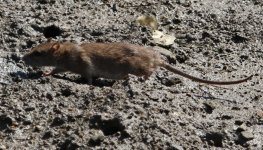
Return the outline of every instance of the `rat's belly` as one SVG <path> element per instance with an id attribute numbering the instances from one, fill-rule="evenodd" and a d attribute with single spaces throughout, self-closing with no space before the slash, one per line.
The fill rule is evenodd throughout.
<path id="1" fill-rule="evenodd" d="M 127 77 L 129 73 L 113 73 L 115 74 L 108 72 L 104 72 L 106 71 L 102 72 L 94 72 L 92 75 L 92 76 L 105 78 L 106 79 L 113 79 L 118 80 L 123 79 Z"/>
<path id="2" fill-rule="evenodd" d="M 94 67 L 92 72 L 91 73 L 92 76 L 101 77 L 107 79 L 113 79 L 118 80 L 122 79 L 127 78 L 129 74 L 134 74 L 133 72 L 135 71 L 128 67 L 124 68 L 123 66 L 116 65 L 118 66 L 109 66 L 108 68 L 104 68 Z"/>

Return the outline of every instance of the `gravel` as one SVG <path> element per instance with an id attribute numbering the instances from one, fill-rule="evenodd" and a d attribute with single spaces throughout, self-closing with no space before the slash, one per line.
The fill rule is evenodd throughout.
<path id="1" fill-rule="evenodd" d="M 200 0 L 133 1 L 129 0 L 122 1 L 100 0 L 96 1 L 64 0 L 59 1 L 49 0 L 40 0 L 29 2 L 25 0 L 2 0 L 0 4 L 0 68 L 0 149 L 66 149 L 70 150 L 81 149 L 223 149 L 262 149 L 263 125 L 262 127 L 263 85 L 262 81 L 263 75 L 263 28 L 262 24 L 263 2 L 259 0 L 222 0 L 218 1 Z M 80 80 L 78 75 L 68 73 L 47 77 L 40 77 L 40 71 L 35 71 L 22 62 L 21 57 L 33 47 L 45 41 L 50 37 L 60 41 L 87 42 L 125 42 L 154 47 L 163 47 L 164 59 L 178 68 L 192 75 L 212 80 L 233 80 L 254 74 L 253 78 L 245 83 L 228 86 L 213 86 L 196 83 L 178 76 L 163 69 L 158 69 L 146 82 L 132 75 L 128 80 L 113 81 L 99 78 L 92 86 Z M 159 25 L 158 29 L 176 37 L 175 44 L 164 47 L 155 44 L 151 38 L 150 29 L 137 25 L 135 19 L 142 15 L 151 15 L 157 18 Z"/>

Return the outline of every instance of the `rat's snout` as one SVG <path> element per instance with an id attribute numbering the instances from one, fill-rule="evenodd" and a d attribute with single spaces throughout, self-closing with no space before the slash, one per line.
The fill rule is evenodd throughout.
<path id="1" fill-rule="evenodd" d="M 23 56 L 22 59 L 26 65 L 31 65 L 31 60 L 28 55 L 29 54 L 27 54 Z"/>
<path id="2" fill-rule="evenodd" d="M 28 59 L 27 55 L 24 55 L 22 58 L 23 61 L 27 64 Z"/>

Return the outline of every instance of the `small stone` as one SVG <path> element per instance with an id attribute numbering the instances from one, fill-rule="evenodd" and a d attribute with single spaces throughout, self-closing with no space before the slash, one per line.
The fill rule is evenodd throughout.
<path id="1" fill-rule="evenodd" d="M 51 102 L 53 99 L 53 95 L 49 92 L 46 93 L 46 98 L 50 100 Z"/>
<path id="2" fill-rule="evenodd" d="M 175 18 L 171 21 L 175 24 L 180 24 L 182 22 L 181 19 L 177 18 Z"/>
<path id="3" fill-rule="evenodd" d="M 66 139 L 65 141 L 59 144 L 59 149 L 63 149 L 76 150 L 81 146 L 79 143 L 77 143 L 70 139 Z"/>
<path id="4" fill-rule="evenodd" d="M 96 146 L 100 145 L 100 144 L 104 139 L 105 138 L 103 132 L 100 130 L 92 130 L 91 137 L 89 141 L 89 145 L 92 146 Z"/>
<path id="5" fill-rule="evenodd" d="M 60 36 L 63 32 L 63 31 L 60 27 L 53 25 L 45 27 L 43 33 L 46 38 L 51 38 L 49 37 L 55 38 L 56 36 Z"/>
<path id="6" fill-rule="evenodd" d="M 188 35 L 187 33 L 185 37 L 187 42 L 191 42 L 197 40 L 196 36 L 188 33 Z"/>
<path id="7" fill-rule="evenodd" d="M 18 30 L 18 33 L 26 36 L 35 36 L 39 33 L 37 32 L 30 26 L 25 26 L 21 28 Z"/>
<path id="8" fill-rule="evenodd" d="M 181 146 L 176 144 L 172 144 L 170 147 L 170 149 L 180 150 L 184 150 L 185 149 Z"/>
<path id="9" fill-rule="evenodd" d="M 263 119 L 263 111 L 259 111 L 256 113 L 259 118 Z"/>
<path id="10" fill-rule="evenodd" d="M 0 145 L 0 150 L 6 150 L 6 146 L 4 145 Z"/>
<path id="11" fill-rule="evenodd" d="M 13 119 L 10 117 L 6 115 L 0 115 L 0 132 L 1 130 L 5 130 L 5 129 L 9 127 L 7 126 L 11 126 L 13 122 Z"/>
<path id="12" fill-rule="evenodd" d="M 241 125 L 243 124 L 243 121 L 239 120 L 237 120 L 236 119 L 235 124 L 240 126 Z"/>
<path id="13" fill-rule="evenodd" d="M 48 139 L 54 136 L 54 132 L 49 130 L 50 131 L 45 132 L 42 138 L 43 139 Z"/>
<path id="14" fill-rule="evenodd" d="M 243 36 L 244 35 L 240 35 L 234 34 L 236 35 L 232 35 L 234 36 L 230 39 L 235 43 L 242 43 L 248 40 L 248 38 Z"/>
<path id="15" fill-rule="evenodd" d="M 54 1 L 52 0 L 38 0 L 38 3 L 43 4 L 54 3 Z"/>
<path id="16" fill-rule="evenodd" d="M 244 124 L 243 124 L 237 128 L 238 133 L 239 132 L 246 131 L 247 129 L 246 125 Z"/>
<path id="17" fill-rule="evenodd" d="M 25 116 L 23 123 L 23 125 L 29 125 L 33 123 L 32 117 L 30 115 L 26 115 L 28 116 Z"/>
<path id="18" fill-rule="evenodd" d="M 25 111 L 27 111 L 27 112 L 35 110 L 35 107 L 27 107 L 26 106 Z"/>
<path id="19" fill-rule="evenodd" d="M 181 51 L 177 51 L 176 53 L 177 53 L 176 57 L 176 61 L 180 63 L 184 63 L 185 61 L 189 59 L 189 57 L 185 52 Z"/>
<path id="20" fill-rule="evenodd" d="M 248 140 L 250 140 L 254 139 L 254 136 L 252 132 L 248 131 L 243 131 L 242 133 L 241 131 L 241 135 L 244 139 Z"/>
<path id="21" fill-rule="evenodd" d="M 61 94 L 66 97 L 69 97 L 72 93 L 71 89 L 69 88 L 65 88 L 61 90 Z"/>
<path id="22" fill-rule="evenodd" d="M 172 76 L 171 77 L 163 78 L 161 79 L 161 83 L 164 85 L 169 87 L 170 86 L 171 86 L 182 83 L 181 80 L 176 77 Z"/>
<path id="23" fill-rule="evenodd" d="M 66 122 L 65 118 L 55 117 L 52 122 L 51 125 L 52 127 L 56 126 L 60 126 L 64 124 L 65 122 L 66 124 Z"/>
<path id="24" fill-rule="evenodd" d="M 19 54 L 12 53 L 14 54 L 11 54 L 10 58 L 16 62 L 17 62 L 22 59 L 21 58 L 19 55 Z"/>
<path id="25" fill-rule="evenodd" d="M 207 112 L 205 113 L 211 114 L 216 107 L 216 104 L 212 102 L 204 102 L 203 104 L 204 106 L 204 110 Z"/>
<path id="26" fill-rule="evenodd" d="M 113 12 L 116 12 L 118 9 L 118 7 L 116 3 L 114 3 L 113 5 L 112 3 L 112 8 Z"/>
<path id="27" fill-rule="evenodd" d="M 41 132 L 39 131 L 43 130 L 43 127 L 39 125 L 35 126 L 35 127 L 34 131 L 37 132 Z"/>
<path id="28" fill-rule="evenodd" d="M 154 101 L 157 101 L 162 99 L 163 97 L 163 93 L 161 92 L 152 91 L 154 92 L 150 92 L 150 93 L 146 95 L 150 96 L 148 97 Z"/>

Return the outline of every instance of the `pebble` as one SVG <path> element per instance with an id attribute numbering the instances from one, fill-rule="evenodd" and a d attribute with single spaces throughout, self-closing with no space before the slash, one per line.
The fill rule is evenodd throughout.
<path id="1" fill-rule="evenodd" d="M 254 139 L 254 136 L 252 132 L 248 131 L 243 131 L 242 133 L 241 131 L 241 135 L 244 139 L 248 140 L 250 140 Z"/>
<path id="2" fill-rule="evenodd" d="M 174 76 L 169 76 L 171 77 L 163 78 L 161 79 L 161 83 L 166 86 L 171 86 L 181 83 L 181 80 Z"/>
<path id="3" fill-rule="evenodd" d="M 242 131 L 246 131 L 247 129 L 246 125 L 243 124 L 237 128 L 237 131 L 242 132 Z"/>
<path id="4" fill-rule="evenodd" d="M 6 146 L 4 145 L 0 145 L 0 150 L 6 150 Z"/>
<path id="5" fill-rule="evenodd" d="M 205 111 L 209 114 L 211 114 L 216 107 L 216 104 L 212 102 L 205 102 L 203 103 Z"/>
<path id="6" fill-rule="evenodd" d="M 92 134 L 90 139 L 89 142 L 90 145 L 100 145 L 100 144 L 104 139 L 105 137 L 102 131 L 100 130 L 92 130 L 91 133 L 92 131 L 91 135 Z"/>
<path id="7" fill-rule="evenodd" d="M 42 131 L 43 129 L 43 127 L 39 125 L 35 126 L 35 131 L 38 132 Z"/>

